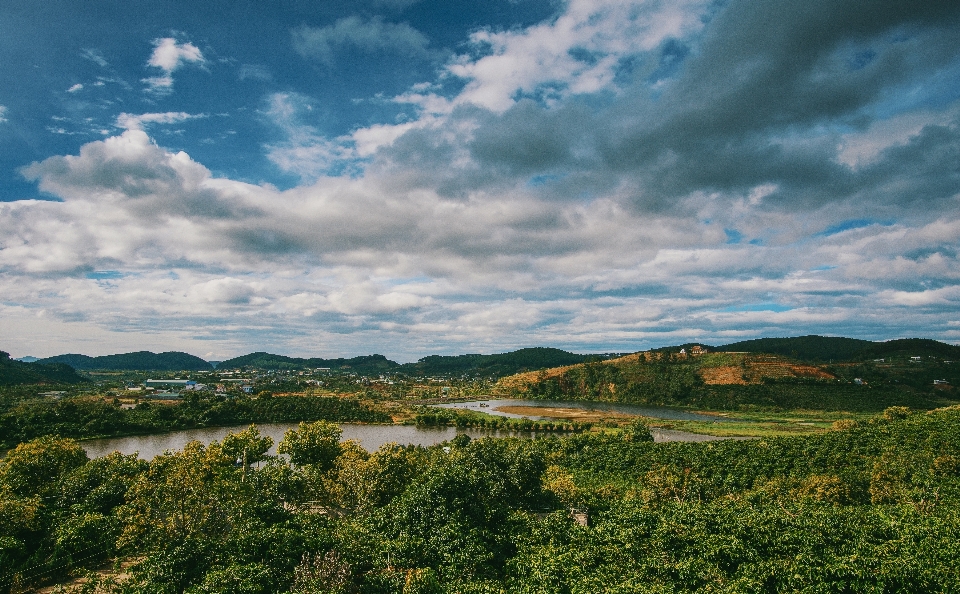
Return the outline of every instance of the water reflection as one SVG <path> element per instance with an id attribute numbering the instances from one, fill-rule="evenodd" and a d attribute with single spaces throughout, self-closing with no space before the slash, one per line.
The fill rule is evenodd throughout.
<path id="1" fill-rule="evenodd" d="M 358 440 L 367 451 L 373 451 L 386 443 L 392 443 L 428 446 L 452 439 L 459 433 L 465 433 L 473 438 L 488 436 L 502 437 L 511 436 L 531 437 L 532 433 L 473 429 L 458 429 L 454 427 L 422 427 L 406 425 L 369 425 L 341 423 L 342 440 Z M 187 430 L 161 434 L 90 440 L 81 442 L 89 457 L 98 457 L 117 451 L 127 455 L 138 451 L 140 458 L 148 460 L 168 450 L 181 450 L 188 442 L 196 440 L 205 443 L 222 440 L 227 434 L 244 430 L 246 426 L 233 427 L 222 427 Z M 268 454 L 276 455 L 276 447 L 287 430 L 296 428 L 298 424 L 284 423 L 256 425 L 261 434 L 270 436 L 275 442 Z"/>
<path id="2" fill-rule="evenodd" d="M 498 431 L 475 428 L 431 427 L 403 425 L 366 425 L 340 424 L 343 440 L 358 440 L 367 451 L 373 451 L 386 443 L 392 443 L 428 446 L 452 439 L 458 434 L 463 433 L 475 438 L 488 436 L 501 437 L 509 436 L 531 438 L 544 433 Z M 243 430 L 247 426 L 198 429 L 151 435 L 91 440 L 80 442 L 91 458 L 103 456 L 116 451 L 126 454 L 138 453 L 141 459 L 149 460 L 167 450 L 181 450 L 189 441 L 198 440 L 205 444 L 223 439 L 227 434 Z M 651 429 L 656 442 L 675 441 L 708 441 L 722 438 L 711 436 L 661 429 Z M 276 446 L 288 429 L 296 428 L 298 424 L 279 423 L 256 425 L 260 433 L 274 438 L 274 445 L 269 454 L 276 455 Z"/>

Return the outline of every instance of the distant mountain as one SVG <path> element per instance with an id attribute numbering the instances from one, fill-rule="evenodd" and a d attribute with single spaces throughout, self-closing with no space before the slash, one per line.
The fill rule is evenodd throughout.
<path id="1" fill-rule="evenodd" d="M 135 371 L 207 371 L 213 368 L 209 363 L 198 357 L 182 352 L 173 352 L 155 353 L 147 351 L 139 351 L 130 353 L 93 357 L 80 354 L 65 354 L 38 360 L 38 363 L 49 364 L 56 363 L 65 364 L 77 370 L 112 370 Z"/>
<path id="2" fill-rule="evenodd" d="M 553 348 L 536 347 L 522 349 L 508 353 L 487 355 L 473 354 L 454 356 L 432 355 L 421 359 L 415 363 L 402 364 L 398 371 L 412 375 L 433 375 L 474 374 L 499 377 L 524 372 L 577 364 L 604 356 L 576 354 Z"/>
<path id="3" fill-rule="evenodd" d="M 449 356 L 433 355 L 425 357 L 415 363 L 399 364 L 380 355 L 363 356 L 345 359 L 300 358 L 257 352 L 227 360 L 217 364 L 218 369 L 250 368 L 288 370 L 323 367 L 340 370 L 348 370 L 365 373 L 397 372 L 419 376 L 460 375 L 468 373 L 500 377 L 520 372 L 574 364 L 606 356 L 573 354 L 559 349 L 537 347 L 522 349 L 508 353 L 488 355 L 472 354 Z"/>
<path id="4" fill-rule="evenodd" d="M 860 358 L 865 359 L 895 357 L 911 357 L 915 356 L 926 357 L 935 357 L 949 360 L 960 361 L 960 346 L 952 345 L 929 339 L 911 338 L 909 339 L 900 339 L 883 342 L 873 343 L 861 353 Z"/>
<path id="5" fill-rule="evenodd" d="M 300 358 L 271 354 L 264 352 L 257 352 L 223 361 L 217 364 L 217 369 L 233 369 L 246 367 L 264 369 L 288 370 L 310 368 L 326 368 L 344 370 L 351 370 L 366 373 L 390 371 L 400 365 L 378 354 L 348 358 L 327 359 L 317 358 Z"/>
<path id="6" fill-rule="evenodd" d="M 26 356 L 18 358 L 12 360 L 17 361 L 18 361 L 26 363 L 32 363 L 36 362 L 40 359 L 39 358 L 31 356 Z"/>
<path id="7" fill-rule="evenodd" d="M 66 365 L 57 363 L 53 364 L 28 363 L 11 359 L 8 353 L 0 351 L 0 385 L 47 384 L 73 384 L 87 381 L 86 379 L 78 375 L 74 369 Z"/>
<path id="8" fill-rule="evenodd" d="M 712 350 L 731 352 L 743 352 L 776 354 L 806 361 L 855 360 L 867 349 L 878 344 L 873 342 L 864 340 L 839 337 L 827 337 L 815 335 L 798 337 L 786 338 L 763 338 L 738 342 L 716 347 Z"/>
<path id="9" fill-rule="evenodd" d="M 763 353 L 782 355 L 805 361 L 818 362 L 862 361 L 868 359 L 896 356 L 933 356 L 943 358 L 960 360 L 960 346 L 951 345 L 933 340 L 915 338 L 876 342 L 850 338 L 810 335 L 801 337 L 785 338 L 764 338 L 739 342 L 711 348 L 717 351 Z"/>

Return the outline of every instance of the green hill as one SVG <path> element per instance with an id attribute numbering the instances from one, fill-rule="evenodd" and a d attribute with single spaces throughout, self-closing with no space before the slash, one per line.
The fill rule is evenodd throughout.
<path id="1" fill-rule="evenodd" d="M 74 369 L 69 366 L 59 363 L 50 364 L 36 363 L 28 363 L 12 360 L 6 352 L 0 351 L 0 385 L 6 386 L 32 384 L 73 384 L 87 381 L 86 379 L 78 375 Z"/>
<path id="2" fill-rule="evenodd" d="M 930 357 L 952 360 L 960 360 L 960 346 L 951 345 L 933 340 L 916 338 L 878 342 L 840 337 L 827 337 L 815 335 L 787 338 L 764 338 L 733 343 L 711 348 L 716 351 L 762 353 L 782 355 L 803 361 L 816 362 L 860 361 L 877 358 L 894 357 L 908 358 L 913 356 Z"/>
<path id="3" fill-rule="evenodd" d="M 804 361 L 856 360 L 865 350 L 878 344 L 870 341 L 839 337 L 827 337 L 815 335 L 798 337 L 784 338 L 765 338 L 743 341 L 716 347 L 710 350 L 733 352 L 742 352 L 776 354 L 785 356 Z"/>
<path id="4" fill-rule="evenodd" d="M 205 371 L 213 369 L 210 363 L 198 357 L 182 352 L 173 352 L 155 353 L 147 351 L 92 357 L 80 354 L 65 354 L 38 360 L 38 363 L 47 364 L 58 363 L 68 365 L 77 370 L 172 371 Z"/>
<path id="5" fill-rule="evenodd" d="M 487 355 L 473 354 L 454 356 L 446 356 L 434 355 L 422 358 L 418 362 L 400 365 L 400 371 L 412 375 L 438 375 L 471 374 L 499 377 L 529 371 L 572 365 L 598 358 L 598 356 L 577 354 L 553 348 L 536 347 L 522 349 L 508 353 Z"/>
<path id="6" fill-rule="evenodd" d="M 263 352 L 252 353 L 218 363 L 217 369 L 247 368 L 289 370 L 324 367 L 339 370 L 348 370 L 364 373 L 398 372 L 418 376 L 460 375 L 467 374 L 501 377 L 521 372 L 575 364 L 598 358 L 598 355 L 584 355 L 567 352 L 559 349 L 538 347 L 522 349 L 507 353 L 487 355 L 471 354 L 451 356 L 433 355 L 422 358 L 415 363 L 398 364 L 378 354 L 374 355 L 332 359 L 291 357 Z"/>
<path id="7" fill-rule="evenodd" d="M 379 354 L 349 358 L 326 359 L 320 358 L 300 358 L 271 354 L 264 352 L 255 352 L 218 363 L 217 369 L 235 369 L 244 367 L 262 369 L 284 369 L 325 368 L 357 371 L 363 373 L 382 372 L 394 369 L 400 365 Z"/>

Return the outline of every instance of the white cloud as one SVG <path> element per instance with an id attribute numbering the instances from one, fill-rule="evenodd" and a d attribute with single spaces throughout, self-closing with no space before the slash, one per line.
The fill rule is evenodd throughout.
<path id="1" fill-rule="evenodd" d="M 308 97 L 294 93 L 275 93 L 269 99 L 269 108 L 266 113 L 276 126 L 284 132 L 286 139 L 266 146 L 268 159 L 278 166 L 281 170 L 295 174 L 307 182 L 311 182 L 323 176 L 354 164 L 360 156 L 355 150 L 353 140 L 348 137 L 329 139 L 320 134 L 314 127 L 303 123 L 303 114 L 313 110 L 313 103 Z M 365 145 L 369 145 L 371 140 L 367 139 Z"/>
<path id="2" fill-rule="evenodd" d="M 838 161 L 854 169 L 858 169 L 876 162 L 884 150 L 898 146 L 904 146 L 927 126 L 938 125 L 948 126 L 960 122 L 960 106 L 954 105 L 943 111 L 926 110 L 907 112 L 885 119 L 876 120 L 864 130 L 844 134 L 841 139 L 837 156 Z"/>
<path id="3" fill-rule="evenodd" d="M 775 77 L 719 68 L 734 63 L 766 68 L 769 47 L 753 43 L 756 27 L 729 37 L 703 28 L 730 26 L 739 3 L 723 5 L 571 0 L 557 18 L 520 30 L 475 32 L 472 52 L 452 60 L 438 81 L 417 85 L 394 99 L 420 108 L 416 120 L 366 126 L 335 137 L 324 133 L 318 100 L 294 92 L 274 93 L 264 113 L 286 137 L 265 147 L 267 159 L 304 181 L 286 192 L 216 176 L 188 155 L 158 146 L 147 133 L 151 125 L 181 122 L 199 116 L 177 111 L 119 115 L 121 135 L 86 144 L 74 155 L 52 157 L 24 168 L 24 175 L 60 201 L 0 203 L 0 322 L 9 314 L 23 329 L 34 309 L 73 328 L 125 333 L 161 333 L 169 345 L 175 328 L 198 328 L 201 352 L 240 352 L 264 348 L 330 355 L 382 351 L 404 359 L 432 352 L 488 352 L 538 344 L 578 349 L 630 350 L 690 339 L 716 343 L 761 335 L 824 333 L 883 338 L 905 334 L 946 337 L 945 316 L 955 317 L 960 282 L 958 192 L 956 181 L 957 105 L 871 120 L 869 103 L 842 110 L 814 93 L 864 74 L 823 74 L 811 85 L 792 54 Z M 331 62 L 345 49 L 427 55 L 427 39 L 410 27 L 354 18 L 320 29 L 301 28 L 293 36 L 303 54 Z M 151 63 L 168 89 L 178 67 L 204 62 L 199 48 L 159 39 Z M 753 6 L 778 36 L 802 26 L 759 3 Z M 789 46 L 809 59 L 821 55 L 799 43 Z M 674 70 L 659 68 L 677 56 L 686 61 Z M 832 95 L 851 101 L 862 94 L 841 90 Z M 699 78 L 717 79 L 714 87 L 694 85 Z M 445 85 L 451 75 L 462 78 L 463 86 Z"/>
<path id="4" fill-rule="evenodd" d="M 296 51 L 305 57 L 316 58 L 327 64 L 333 64 L 336 50 L 348 46 L 364 52 L 393 52 L 411 56 L 427 56 L 429 40 L 421 33 L 406 23 L 387 23 L 378 16 L 366 21 L 354 16 L 339 19 L 334 25 L 318 28 L 302 26 L 293 31 L 293 44 Z"/>
<path id="5" fill-rule="evenodd" d="M 172 112 L 136 114 L 129 114 L 125 112 L 117 116 L 116 125 L 126 130 L 142 130 L 145 124 L 150 124 L 155 123 L 164 124 L 177 123 L 188 120 L 206 117 L 206 114 L 191 114 L 184 112 Z"/>
<path id="6" fill-rule="evenodd" d="M 7 121 L 7 117 L 8 108 L 2 105 L 0 105 L 0 123 L 3 123 Z"/>
<path id="7" fill-rule="evenodd" d="M 154 40 L 154 50 L 146 65 L 161 69 L 164 73 L 158 76 L 145 78 L 141 81 L 146 83 L 151 91 L 159 93 L 166 93 L 172 89 L 173 81 L 172 73 L 186 63 L 204 64 L 206 61 L 200 49 L 191 43 L 178 43 L 175 38 L 159 38 Z"/>
<path id="8" fill-rule="evenodd" d="M 104 68 L 108 67 L 108 63 L 100 51 L 95 49 L 88 48 L 81 51 L 81 56 L 88 60 L 89 60 Z"/>
<path id="9" fill-rule="evenodd" d="M 447 67 L 450 73 L 467 81 L 467 86 L 455 101 L 474 103 L 495 111 L 504 111 L 514 104 L 517 93 L 526 94 L 545 93 L 548 100 L 555 101 L 570 95 L 594 93 L 612 86 L 620 59 L 652 50 L 666 39 L 686 37 L 702 29 L 703 1 L 667 2 L 633 2 L 585 0 L 572 0 L 558 19 L 519 31 L 495 32 L 481 29 L 470 37 L 473 45 L 488 50 L 478 59 L 464 55 Z"/>
<path id="10" fill-rule="evenodd" d="M 517 188 L 506 194 L 476 194 L 460 201 L 405 182 L 392 171 L 352 179 L 325 177 L 312 185 L 283 192 L 215 177 L 184 153 L 173 153 L 154 144 L 143 130 L 131 129 L 119 136 L 85 145 L 77 156 L 55 157 L 26 168 L 25 174 L 64 202 L 19 202 L 0 205 L 0 288 L 7 303 L 34 303 L 52 317 L 116 331 L 139 332 L 152 325 L 221 328 L 223 344 L 286 333 L 285 341 L 320 324 L 331 333 L 349 333 L 350 339 L 330 339 L 334 345 L 361 344 L 375 336 L 394 352 L 420 356 L 435 339 L 496 349 L 533 344 L 600 345 L 611 349 L 648 340 L 731 338 L 730 329 L 798 329 L 844 326 L 876 309 L 862 294 L 867 284 L 882 297 L 883 307 L 898 308 L 897 323 L 922 323 L 914 307 L 950 307 L 953 289 L 905 291 L 900 283 L 957 277 L 956 259 L 939 252 L 914 261 L 903 253 L 960 242 L 960 220 L 942 219 L 915 230 L 880 226 L 778 246 L 724 245 L 723 231 L 682 217 L 632 213 L 606 198 L 585 204 L 544 201 Z M 118 270 L 115 276 L 83 278 L 91 270 Z M 149 120 L 164 121 L 181 117 L 159 114 Z M 812 271 L 825 263 L 835 266 L 829 271 Z M 887 276 L 868 274 L 886 266 Z"/>
<path id="11" fill-rule="evenodd" d="M 66 90 L 70 93 L 75 93 L 83 89 L 84 87 L 81 83 L 76 83 Z"/>

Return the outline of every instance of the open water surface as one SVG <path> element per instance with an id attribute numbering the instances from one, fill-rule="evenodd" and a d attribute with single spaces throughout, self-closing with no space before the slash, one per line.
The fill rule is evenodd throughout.
<path id="1" fill-rule="evenodd" d="M 474 438 L 489 436 L 504 437 L 510 436 L 532 438 L 547 433 L 496 431 L 472 428 L 438 427 L 426 427 L 407 425 L 366 425 L 345 423 L 341 425 L 343 440 L 356 439 L 367 451 L 374 451 L 384 444 L 392 443 L 429 446 L 453 439 L 457 434 L 464 433 Z M 242 431 L 247 426 L 196 429 L 151 435 L 81 441 L 82 445 L 90 457 L 100 457 L 116 451 L 126 454 L 138 453 L 141 459 L 150 460 L 167 450 L 181 450 L 190 441 L 197 440 L 206 443 L 222 440 L 227 434 Z M 707 441 L 721 439 L 712 436 L 660 429 L 650 429 L 655 441 Z M 275 442 L 269 453 L 275 456 L 277 444 L 288 429 L 297 428 L 297 423 L 257 424 L 260 434 L 271 436 Z"/>

